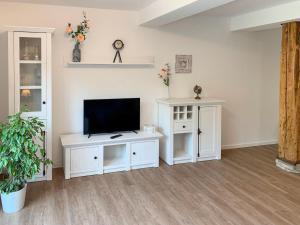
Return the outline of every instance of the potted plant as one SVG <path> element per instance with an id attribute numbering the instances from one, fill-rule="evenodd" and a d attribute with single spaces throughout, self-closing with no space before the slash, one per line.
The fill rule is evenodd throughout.
<path id="1" fill-rule="evenodd" d="M 4 179 L 0 183 L 0 190 L 3 210 L 7 213 L 17 212 L 24 207 L 27 183 L 27 181 L 33 178 L 40 170 L 40 164 L 43 163 L 48 166 L 52 162 L 46 158 L 46 152 L 41 143 L 44 143 L 43 127 L 44 129 L 44 123 L 37 118 L 21 118 L 21 112 L 9 117 L 7 123 L 0 124 L 0 173 L 4 174 Z"/>

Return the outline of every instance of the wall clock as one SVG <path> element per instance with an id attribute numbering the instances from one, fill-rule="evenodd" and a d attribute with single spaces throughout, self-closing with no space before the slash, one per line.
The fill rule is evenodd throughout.
<path id="1" fill-rule="evenodd" d="M 116 51 L 115 57 L 114 58 L 113 63 L 115 63 L 117 56 L 119 59 L 119 63 L 122 63 L 121 55 L 120 54 L 120 50 L 124 48 L 124 44 L 123 41 L 118 39 L 119 40 L 115 40 L 112 45 L 113 47 Z"/>

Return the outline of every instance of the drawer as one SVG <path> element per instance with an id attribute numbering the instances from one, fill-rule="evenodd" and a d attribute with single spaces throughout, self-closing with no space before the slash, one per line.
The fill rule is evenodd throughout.
<path id="1" fill-rule="evenodd" d="M 90 146 L 86 147 L 72 148 L 70 152 L 70 161 L 71 165 L 70 167 L 70 171 L 73 176 L 76 176 L 80 174 L 82 175 L 87 173 L 90 174 L 96 174 L 101 172 L 102 162 L 102 155 L 100 154 L 100 150 L 98 146 Z"/>
<path id="2" fill-rule="evenodd" d="M 180 122 L 174 122 L 174 132 L 192 132 L 193 126 L 192 121 L 184 121 Z"/>

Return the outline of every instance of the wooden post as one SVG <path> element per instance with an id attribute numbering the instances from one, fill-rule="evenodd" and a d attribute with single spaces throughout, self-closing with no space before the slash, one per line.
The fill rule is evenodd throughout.
<path id="1" fill-rule="evenodd" d="M 296 169 L 296 165 L 300 163 L 300 77 L 299 73 L 300 63 L 299 51 L 300 39 L 300 22 L 292 22 L 282 25 L 282 39 L 281 62 L 280 92 L 280 129 L 279 140 L 278 159 L 292 166 Z"/>

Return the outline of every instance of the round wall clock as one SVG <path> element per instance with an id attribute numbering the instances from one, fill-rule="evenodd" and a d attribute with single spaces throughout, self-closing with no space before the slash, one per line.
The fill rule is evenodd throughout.
<path id="1" fill-rule="evenodd" d="M 124 48 L 124 44 L 123 41 L 118 39 L 119 40 L 115 40 L 112 45 L 113 47 L 116 51 L 115 57 L 114 58 L 113 63 L 115 63 L 117 56 L 119 59 L 119 63 L 122 63 L 121 55 L 120 54 L 120 50 Z"/>
<path id="2" fill-rule="evenodd" d="M 123 41 L 121 40 L 116 40 L 113 42 L 113 46 L 115 50 L 119 50 L 123 49 L 124 45 Z"/>

